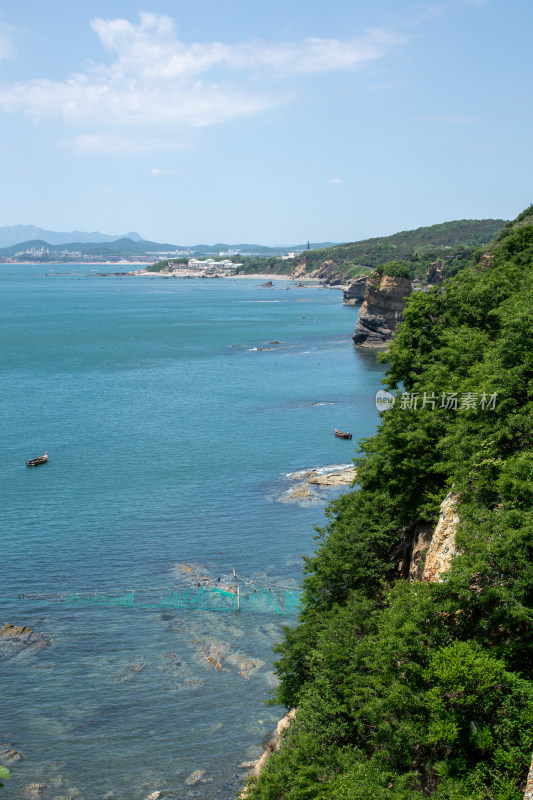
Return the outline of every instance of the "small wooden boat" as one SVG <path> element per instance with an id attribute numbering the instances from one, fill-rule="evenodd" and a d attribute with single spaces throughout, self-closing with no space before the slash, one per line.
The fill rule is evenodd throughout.
<path id="1" fill-rule="evenodd" d="M 36 458 L 27 460 L 26 462 L 26 466 L 30 467 L 39 465 L 47 462 L 48 458 L 48 452 L 45 453 L 45 454 Z"/>
<path id="2" fill-rule="evenodd" d="M 337 438 L 346 439 L 352 439 L 352 433 L 345 432 L 335 429 L 335 435 Z"/>

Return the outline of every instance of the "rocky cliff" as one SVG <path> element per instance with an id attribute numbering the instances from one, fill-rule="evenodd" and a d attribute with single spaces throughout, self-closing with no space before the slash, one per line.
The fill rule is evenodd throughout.
<path id="1" fill-rule="evenodd" d="M 450 568 L 452 557 L 457 554 L 455 539 L 457 527 L 459 520 L 457 513 L 458 496 L 450 492 L 441 505 L 439 520 L 431 539 L 426 555 L 423 573 L 420 580 L 429 582 L 441 580 L 441 575 Z"/>
<path id="2" fill-rule="evenodd" d="M 368 280 L 363 303 L 360 310 L 353 337 L 354 343 L 366 347 L 379 347 L 384 345 L 393 338 L 397 324 L 405 305 L 405 300 L 412 292 L 411 282 L 408 278 L 396 277 L 375 273 Z"/>
<path id="3" fill-rule="evenodd" d="M 530 771 L 528 775 L 525 793 L 524 796 L 524 800 L 533 800 L 533 758 L 532 760 Z"/>
<path id="4" fill-rule="evenodd" d="M 343 296 L 344 304 L 349 305 L 355 305 L 364 299 L 368 278 L 364 276 L 353 281 L 343 287 Z"/>
<path id="5" fill-rule="evenodd" d="M 438 285 L 442 283 L 443 279 L 442 271 L 444 266 L 444 263 L 442 259 L 440 259 L 430 264 L 427 270 L 426 280 L 429 285 Z"/>
<path id="6" fill-rule="evenodd" d="M 393 556 L 398 562 L 398 576 L 411 582 L 421 581 L 426 582 L 440 581 L 442 574 L 450 568 L 452 557 L 460 552 L 456 549 L 455 539 L 459 518 L 457 511 L 459 496 L 451 491 L 441 503 L 438 523 L 435 528 L 429 524 L 417 525 L 413 539 L 406 538 L 399 544 Z"/>

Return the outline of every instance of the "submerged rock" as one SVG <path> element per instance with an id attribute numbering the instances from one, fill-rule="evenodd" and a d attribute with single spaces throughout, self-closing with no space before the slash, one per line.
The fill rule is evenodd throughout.
<path id="1" fill-rule="evenodd" d="M 43 793 L 47 789 L 46 784 L 42 783 L 34 783 L 26 785 L 24 789 L 27 797 L 32 798 L 41 798 Z"/>
<path id="2" fill-rule="evenodd" d="M 230 646 L 227 643 L 214 641 L 202 646 L 200 650 L 204 657 L 207 663 L 214 667 L 218 671 L 222 670 L 222 661 L 227 654 Z"/>
<path id="3" fill-rule="evenodd" d="M 0 761 L 12 763 L 20 761 L 24 758 L 21 753 L 14 749 L 8 744 L 0 747 Z"/>
<path id="4" fill-rule="evenodd" d="M 185 784 L 189 786 L 193 786 L 200 782 L 204 782 L 203 780 L 206 773 L 206 769 L 198 769 L 191 773 L 185 780 Z"/>
<path id="5" fill-rule="evenodd" d="M 34 632 L 29 626 L 17 626 L 7 622 L 0 630 L 0 658 L 9 658 L 15 656 L 22 651 L 35 652 L 46 646 L 51 642 L 51 638 L 39 633 Z"/>
<path id="6" fill-rule="evenodd" d="M 116 676 L 115 676 L 117 680 L 125 681 L 130 679 L 136 674 L 142 671 L 146 667 L 145 663 L 139 662 L 141 663 L 134 663 L 126 665 L 122 671 Z"/>
<path id="7" fill-rule="evenodd" d="M 234 594 L 236 593 L 236 585 L 231 582 L 231 578 L 224 576 L 216 578 L 208 574 L 208 570 L 201 565 L 177 564 L 174 570 L 176 577 L 181 578 L 186 578 L 187 582 L 190 586 L 209 588 L 216 588 Z"/>
<path id="8" fill-rule="evenodd" d="M 312 498 L 313 494 L 305 482 L 289 490 L 284 496 L 279 499 L 283 502 L 288 502 L 296 500 L 308 500 Z"/>
<path id="9" fill-rule="evenodd" d="M 239 676 L 247 680 L 258 672 L 264 666 L 265 662 L 259 659 L 240 653 L 234 653 L 227 657 L 227 663 L 239 670 Z"/>

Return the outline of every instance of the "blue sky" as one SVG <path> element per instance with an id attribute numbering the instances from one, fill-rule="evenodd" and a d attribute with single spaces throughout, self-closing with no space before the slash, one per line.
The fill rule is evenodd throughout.
<path id="1" fill-rule="evenodd" d="M 398 0 L 275 1 L 259 4 L 241 0 L 197 0 L 193 3 L 146 0 L 138 7 L 122 1 L 5 0 L 0 10 L 0 225 L 31 224 L 56 230 L 83 229 L 119 234 L 134 229 L 146 238 L 180 244 L 254 242 L 268 244 L 355 240 L 454 219 L 498 217 L 511 218 L 532 202 L 531 0 L 441 0 L 432 4 Z"/>

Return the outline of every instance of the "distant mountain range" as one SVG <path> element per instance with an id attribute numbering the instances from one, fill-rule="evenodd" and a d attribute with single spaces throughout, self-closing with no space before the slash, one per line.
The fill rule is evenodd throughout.
<path id="1" fill-rule="evenodd" d="M 108 257 L 124 257 L 153 255 L 155 260 L 162 254 L 168 255 L 184 253 L 193 256 L 206 256 L 238 251 L 243 254 L 259 256 L 277 256 L 286 252 L 288 248 L 274 248 L 257 245 L 243 244 L 230 245 L 222 243 L 218 243 L 214 245 L 201 245 L 189 246 L 155 242 L 141 239 L 137 241 L 127 237 L 99 242 L 92 242 L 72 241 L 67 243 L 55 244 L 43 239 L 34 239 L 21 242 L 5 247 L 0 248 L 0 257 L 12 257 L 21 252 L 38 251 L 42 249 L 50 255 L 55 253 L 60 254 L 66 250 L 102 258 Z"/>
<path id="2" fill-rule="evenodd" d="M 316 269 L 320 263 L 328 261 L 337 269 L 344 265 L 358 265 L 373 266 L 391 259 L 403 258 L 416 252 L 421 253 L 437 248 L 470 247 L 484 244 L 494 238 L 502 228 L 505 220 L 458 220 L 381 237 L 343 244 L 325 242 L 271 247 L 254 244 L 236 244 L 216 243 L 212 245 L 200 244 L 192 246 L 161 243 L 143 239 L 136 233 L 130 233 L 122 237 L 115 237 L 97 232 L 85 233 L 78 231 L 63 233 L 48 231 L 32 226 L 0 227 L 0 258 L 13 258 L 18 253 L 28 253 L 30 260 L 53 260 L 56 256 L 62 260 L 73 260 L 73 251 L 96 260 L 114 260 L 144 256 L 156 261 L 163 256 L 189 255 L 194 257 L 236 253 L 248 257 L 247 268 L 253 269 L 252 259 L 258 260 L 257 269 L 264 269 L 265 264 L 259 262 L 292 252 L 303 252 L 307 270 Z M 285 262 L 272 263 L 273 272 L 282 272 L 291 266 Z M 27 236 L 29 231 L 41 234 L 20 240 L 19 236 Z M 12 243 L 6 246 L 4 242 L 10 238 Z M 61 255 L 66 250 L 70 251 L 68 255 Z"/>
<path id="3" fill-rule="evenodd" d="M 114 241 L 118 239 L 127 238 L 137 242 L 142 241 L 142 237 L 136 232 L 130 232 L 120 235 L 109 235 L 98 232 L 85 232 L 77 230 L 69 232 L 55 232 L 31 225 L 17 225 L 13 226 L 0 226 L 0 249 L 10 246 L 37 240 L 41 240 L 53 245 L 76 243 L 94 243 Z"/>
<path id="4" fill-rule="evenodd" d="M 104 258 L 108 256 L 119 257 L 128 257 L 140 255 L 154 254 L 160 252 L 174 252 L 177 246 L 167 243 L 158 243 L 145 240 L 134 241 L 130 238 L 123 238 L 101 242 L 85 242 L 77 241 L 60 244 L 53 244 L 48 241 L 37 239 L 22 242 L 6 247 L 0 248 L 0 257 L 11 257 L 19 253 L 44 250 L 50 255 L 57 253 L 58 255 L 67 250 L 71 253 L 78 252 L 87 255 Z"/>
<path id="5" fill-rule="evenodd" d="M 276 254 L 307 249 L 307 243 L 300 245 L 279 245 L 271 247 L 255 244 L 236 244 L 216 243 L 212 245 L 201 244 L 193 245 L 178 245 L 166 243 L 158 243 L 143 239 L 136 231 L 120 235 L 110 235 L 99 232 L 85 232 L 77 230 L 68 232 L 57 232 L 30 225 L 16 225 L 14 226 L 0 226 L 0 254 L 11 255 L 16 251 L 44 247 L 54 251 L 58 245 L 68 245 L 70 250 L 80 250 L 84 252 L 92 252 L 93 248 L 86 249 L 85 245 L 103 244 L 107 243 L 111 244 L 110 252 L 122 251 L 124 246 L 134 254 L 143 254 L 154 251 L 173 250 L 188 250 L 192 255 L 209 254 L 217 254 L 231 250 L 260 255 Z M 309 243 L 311 249 L 333 246 L 333 242 Z M 130 241 L 139 245 L 130 250 Z"/>

